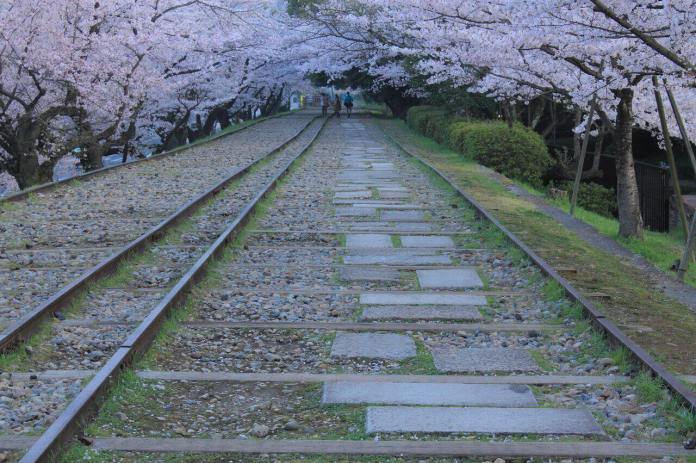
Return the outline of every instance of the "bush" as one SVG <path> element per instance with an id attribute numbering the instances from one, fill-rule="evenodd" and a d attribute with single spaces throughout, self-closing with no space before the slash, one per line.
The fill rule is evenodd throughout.
<path id="1" fill-rule="evenodd" d="M 419 132 L 427 136 L 435 138 L 436 134 L 439 138 L 443 126 L 447 125 L 448 112 L 443 109 L 431 106 L 417 106 L 410 109 L 407 114 L 407 122 L 410 127 Z"/>
<path id="2" fill-rule="evenodd" d="M 410 127 L 424 135 L 434 138 L 437 142 L 447 144 L 450 148 L 467 156 L 509 177 L 528 182 L 537 185 L 551 163 L 551 158 L 541 136 L 520 124 L 515 124 L 511 129 L 506 123 L 495 121 L 468 121 L 451 115 L 445 110 L 431 106 L 417 106 L 410 109 L 407 115 L 407 122 Z"/>
<path id="3" fill-rule="evenodd" d="M 577 205 L 582 208 L 610 218 L 616 217 L 617 213 L 617 205 L 616 194 L 613 188 L 608 188 L 593 182 L 581 183 L 578 192 Z M 571 199 L 573 185 L 573 181 L 564 181 L 559 186 L 560 189 L 567 191 L 568 199 Z"/>
<path id="4" fill-rule="evenodd" d="M 460 140 L 458 150 L 485 165 L 507 176 L 537 185 L 541 183 L 541 178 L 551 164 L 551 158 L 542 137 L 534 131 L 516 123 L 511 129 L 505 122 L 490 121 L 467 122 L 454 136 Z"/>

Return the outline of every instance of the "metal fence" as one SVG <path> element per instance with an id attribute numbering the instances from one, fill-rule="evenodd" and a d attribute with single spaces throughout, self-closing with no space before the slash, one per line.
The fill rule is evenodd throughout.
<path id="1" fill-rule="evenodd" d="M 640 199 L 641 212 L 645 226 L 651 230 L 663 232 L 669 230 L 670 222 L 670 200 L 672 193 L 669 168 L 635 161 L 635 169 Z M 600 165 L 604 175 L 600 182 L 606 186 L 616 188 L 616 173 L 614 156 L 602 155 Z"/>

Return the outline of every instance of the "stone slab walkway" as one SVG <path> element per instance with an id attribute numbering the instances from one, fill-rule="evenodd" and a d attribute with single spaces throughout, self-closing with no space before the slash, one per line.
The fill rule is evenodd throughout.
<path id="1" fill-rule="evenodd" d="M 338 332 L 332 346 L 331 353 L 331 357 L 363 358 L 387 359 L 402 360 L 416 355 L 416 347 L 414 342 L 410 336 L 391 333 L 354 333 Z"/>
<path id="2" fill-rule="evenodd" d="M 439 407 L 413 407 L 396 406 L 392 407 L 369 407 L 367 411 L 366 432 L 370 433 L 387 432 L 467 433 L 545 434 L 604 435 L 603 431 L 589 411 L 580 409 L 526 408 L 503 408 L 473 407 L 469 408 Z"/>
<path id="3" fill-rule="evenodd" d="M 338 404 L 375 404 L 461 406 L 527 407 L 535 407 L 539 405 L 529 387 L 525 385 L 503 385 L 457 384 L 431 383 L 366 383 L 356 387 L 356 383 L 342 382 L 324 383 L 322 402 Z"/>

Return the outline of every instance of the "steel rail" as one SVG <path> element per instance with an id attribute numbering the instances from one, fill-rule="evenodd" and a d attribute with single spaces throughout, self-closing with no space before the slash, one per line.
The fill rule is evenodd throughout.
<path id="1" fill-rule="evenodd" d="M 183 302 L 193 286 L 203 278 L 211 261 L 222 253 L 226 245 L 239 234 L 242 228 L 251 218 L 261 200 L 274 190 L 279 181 L 287 174 L 290 168 L 311 146 L 323 130 L 327 119 L 324 118 L 318 131 L 282 169 L 263 187 L 226 228 L 209 248 L 179 280 L 121 345 L 114 354 L 59 416 L 29 449 L 19 463 L 55 462 L 63 445 L 79 433 L 84 423 L 95 413 L 107 394 L 111 385 L 117 380 L 121 372 L 131 363 L 134 358 L 148 348 L 169 313 Z"/>
<path id="2" fill-rule="evenodd" d="M 293 136 L 263 155 L 258 159 L 236 170 L 224 179 L 186 203 L 164 220 L 108 257 L 86 271 L 76 279 L 64 286 L 45 301 L 41 303 L 9 326 L 0 335 L 0 352 L 8 351 L 19 342 L 29 337 L 42 320 L 68 304 L 88 285 L 112 273 L 120 263 L 133 254 L 142 251 L 149 245 L 160 239 L 166 231 L 194 213 L 204 202 L 224 189 L 231 182 L 246 174 L 249 170 L 270 156 L 280 151 L 295 140 L 311 126 L 316 117 L 310 117 L 308 123 Z"/>
<path id="3" fill-rule="evenodd" d="M 422 157 L 410 151 L 401 143 L 387 133 L 384 129 L 380 128 L 386 137 L 402 151 L 428 168 L 441 178 L 463 198 L 473 206 L 479 216 L 486 219 L 502 232 L 512 243 L 526 254 L 542 272 L 562 286 L 567 296 L 582 306 L 585 314 L 596 328 L 602 331 L 613 345 L 626 348 L 631 354 L 633 358 L 664 382 L 667 387 L 678 396 L 680 400 L 692 410 L 696 410 L 696 393 L 658 362 L 644 349 L 626 335 L 612 322 L 587 298 L 545 260 L 505 226 L 471 195 L 458 186 L 449 176 Z"/>
<path id="4" fill-rule="evenodd" d="M 0 205 L 4 202 L 14 202 L 20 200 L 33 193 L 47 191 L 74 180 L 80 180 L 94 176 L 97 176 L 109 171 L 126 166 L 163 158 L 195 147 L 202 146 L 211 142 L 240 132 L 246 129 L 254 126 L 262 122 L 287 115 L 289 113 L 281 113 L 265 117 L 256 119 L 245 125 L 228 132 L 216 134 L 200 141 L 176 147 L 172 149 L 146 157 L 92 170 L 60 180 L 45 183 L 33 186 L 5 196 L 0 196 Z"/>

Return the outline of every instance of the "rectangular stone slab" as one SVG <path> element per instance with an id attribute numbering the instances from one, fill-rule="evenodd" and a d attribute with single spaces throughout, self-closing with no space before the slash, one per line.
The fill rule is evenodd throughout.
<path id="1" fill-rule="evenodd" d="M 332 345 L 331 353 L 331 357 L 352 358 L 374 358 L 379 359 L 402 360 L 416 355 L 416 347 L 412 338 L 406 335 L 390 333 L 358 333 L 338 332 Z"/>
<path id="2" fill-rule="evenodd" d="M 357 384 L 353 382 L 331 382 L 324 384 L 323 390 L 322 403 L 341 404 L 379 404 L 402 405 L 479 406 L 504 407 L 534 407 L 538 405 L 536 399 L 528 386 L 504 384 L 496 385 L 474 384 L 434 383 L 377 382 Z"/>
<path id="3" fill-rule="evenodd" d="M 339 270 L 339 279 L 346 281 L 400 281 L 400 272 L 395 269 L 387 267 L 341 267 Z"/>
<path id="4" fill-rule="evenodd" d="M 390 203 L 384 202 L 380 203 L 376 202 L 357 202 L 353 203 L 353 207 L 357 208 L 370 207 L 374 207 L 382 209 L 410 210 L 416 209 L 414 210 L 422 209 L 422 206 L 417 205 L 413 204 L 401 203 Z"/>
<path id="5" fill-rule="evenodd" d="M 390 292 L 376 293 L 364 293 L 360 295 L 360 304 L 389 305 L 455 305 L 474 306 L 487 305 L 487 300 L 485 296 L 456 293 L 432 293 L 420 292 L 402 293 Z"/>
<path id="6" fill-rule="evenodd" d="M 451 264 L 451 260 L 449 256 L 441 255 L 412 255 L 401 254 L 397 255 L 375 255 L 371 256 L 367 255 L 345 256 L 343 260 L 345 264 L 354 265 L 444 265 Z"/>
<path id="7" fill-rule="evenodd" d="M 599 435 L 605 433 L 588 410 L 580 409 L 526 408 L 473 407 L 469 408 L 449 407 L 412 407 L 397 406 L 393 407 L 367 407 L 366 429 L 367 433 L 388 432 L 468 433 L 539 434 Z"/>
<path id="8" fill-rule="evenodd" d="M 347 228 L 357 230 L 372 230 L 384 228 L 387 231 L 391 231 L 399 233 L 408 232 L 423 232 L 432 231 L 432 224 L 420 222 L 345 222 L 341 225 Z"/>
<path id="9" fill-rule="evenodd" d="M 386 210 L 381 212 L 380 217 L 382 220 L 393 221 L 406 221 L 419 222 L 424 220 L 424 215 L 423 211 L 417 210 Z"/>
<path id="10" fill-rule="evenodd" d="M 392 306 L 380 306 L 376 307 L 367 307 L 362 311 L 361 319 L 368 320 L 386 320 L 390 319 L 413 320 L 481 320 L 484 318 L 476 307 L 456 306 L 430 307 Z"/>
<path id="11" fill-rule="evenodd" d="M 349 248 L 391 248 L 393 245 L 390 235 L 382 234 L 348 234 L 346 237 L 346 246 Z"/>
<path id="12" fill-rule="evenodd" d="M 452 269 L 417 270 L 417 276 L 421 288 L 443 288 L 447 289 L 458 288 L 479 288 L 483 287 L 483 283 L 475 270 L 471 269 L 454 268 Z"/>
<path id="13" fill-rule="evenodd" d="M 334 197 L 337 199 L 364 199 L 369 198 L 373 195 L 370 191 L 365 190 L 363 191 L 336 191 Z"/>
<path id="14" fill-rule="evenodd" d="M 374 217 L 376 214 L 376 209 L 368 207 L 336 207 L 336 216 L 351 217 Z"/>
<path id="15" fill-rule="evenodd" d="M 539 371 L 539 367 L 526 349 L 518 348 L 473 348 L 446 346 L 437 346 L 430 348 L 436 368 L 444 372 L 490 372 L 503 371 L 507 372 L 526 371 Z"/>
<path id="16" fill-rule="evenodd" d="M 379 198 L 382 199 L 406 199 L 410 197 L 409 193 L 405 191 L 388 191 L 380 190 L 379 193 Z"/>
<path id="17" fill-rule="evenodd" d="M 403 247 L 453 247 L 456 245 L 451 238 L 447 236 L 401 236 L 401 242 Z"/>
<path id="18" fill-rule="evenodd" d="M 423 248 L 415 248 L 411 249 L 399 248 L 391 248 L 387 249 L 379 249 L 379 255 L 386 256 L 398 255 L 399 256 L 433 256 L 443 254 L 438 250 Z M 371 256 L 376 254 L 375 249 L 365 248 L 358 248 L 344 251 L 347 254 L 365 256 Z"/>

